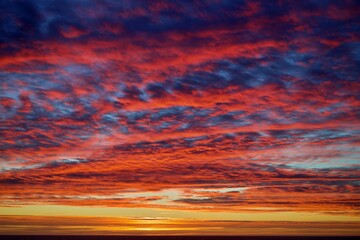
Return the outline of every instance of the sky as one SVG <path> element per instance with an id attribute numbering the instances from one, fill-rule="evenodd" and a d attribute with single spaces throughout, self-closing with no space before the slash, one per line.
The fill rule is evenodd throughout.
<path id="1" fill-rule="evenodd" d="M 218 235 L 360 235 L 360 4 L 357 0 L 248 1 L 226 0 L 188 1 L 88 0 L 0 0 L 0 234 Z"/>

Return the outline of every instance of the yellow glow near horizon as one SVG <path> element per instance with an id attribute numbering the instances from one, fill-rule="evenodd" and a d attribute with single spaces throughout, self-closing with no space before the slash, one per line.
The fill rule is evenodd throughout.
<path id="1" fill-rule="evenodd" d="M 151 217 L 155 216 L 160 217 L 184 219 L 209 220 L 226 220 L 249 221 L 295 221 L 318 222 L 330 222 L 334 221 L 341 222 L 360 222 L 360 216 L 352 215 L 341 215 L 310 212 L 258 212 L 227 212 L 213 211 L 175 210 L 171 210 L 147 208 L 125 208 L 103 207 L 73 206 L 55 205 L 27 205 L 29 206 L 11 207 L 0 207 L 0 215 L 9 215 L 18 216 L 22 215 L 39 216 L 64 216 L 109 217 L 134 217 L 138 218 L 145 217 Z"/>

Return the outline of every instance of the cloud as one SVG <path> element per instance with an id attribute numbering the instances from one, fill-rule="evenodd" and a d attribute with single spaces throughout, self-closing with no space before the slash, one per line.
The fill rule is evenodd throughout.
<path id="1" fill-rule="evenodd" d="M 166 2 L 146 3 L 139 1 L 112 1 L 98 2 L 70 1 L 56 2 L 30 1 L 1 1 L 0 6 L 0 112 L 1 128 L 0 159 L 2 168 L 0 178 L 0 205 L 19 205 L 33 203 L 143 207 L 148 205 L 163 208 L 179 208 L 178 204 L 187 209 L 208 208 L 231 211 L 252 211 L 263 208 L 292 211 L 337 212 L 358 215 L 359 135 L 359 43 L 357 35 L 358 24 L 356 11 L 359 7 L 357 1 L 335 2 L 302 1 L 297 3 L 252 1 Z M 182 193 L 175 199 L 154 194 L 150 197 L 118 197 L 134 189 L 139 192 L 160 191 L 174 188 Z M 244 192 L 200 192 L 196 189 L 240 188 L 247 188 Z"/>

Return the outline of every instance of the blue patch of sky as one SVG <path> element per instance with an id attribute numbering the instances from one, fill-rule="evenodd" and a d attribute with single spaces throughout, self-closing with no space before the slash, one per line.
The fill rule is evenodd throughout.
<path id="1" fill-rule="evenodd" d="M 128 121 L 132 122 L 136 122 L 136 121 L 145 117 L 145 115 L 149 113 L 148 111 L 134 111 L 130 112 L 126 112 L 125 114 L 128 120 Z"/>
<path id="2" fill-rule="evenodd" d="M 354 165 L 360 165 L 360 154 L 353 154 L 345 155 L 344 153 L 344 155 L 336 157 L 330 158 L 327 157 L 326 159 L 321 157 L 317 158 L 316 159 L 311 161 L 297 162 L 288 163 L 285 165 L 294 168 L 312 169 L 321 168 L 332 168 L 347 167 L 351 167 Z"/>
<path id="3" fill-rule="evenodd" d="M 359 136 L 360 132 L 359 130 L 346 130 L 344 129 L 340 131 L 341 130 L 331 130 L 326 129 L 322 130 L 318 130 L 309 132 L 302 134 L 302 139 L 303 137 L 305 141 L 308 140 L 324 140 L 328 139 L 345 138 L 351 138 Z"/>
<path id="4" fill-rule="evenodd" d="M 151 120 L 159 120 L 164 117 L 175 116 L 177 116 L 182 115 L 185 110 L 189 108 L 188 107 L 178 106 L 173 106 L 175 107 L 166 108 L 158 110 L 158 112 L 155 112 L 151 114 Z"/>

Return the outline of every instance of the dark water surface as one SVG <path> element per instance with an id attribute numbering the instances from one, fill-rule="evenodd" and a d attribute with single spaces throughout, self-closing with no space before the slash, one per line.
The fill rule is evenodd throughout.
<path id="1" fill-rule="evenodd" d="M 1 240 L 15 239 L 28 240 L 104 240 L 132 240 L 130 239 L 139 240 L 153 240 L 157 239 L 168 240 L 213 240 L 217 239 L 230 240 L 240 239 L 241 240 L 283 240 L 287 239 L 294 240 L 325 240 L 356 239 L 360 239 L 359 237 L 341 237 L 319 236 L 310 237 L 308 236 L 69 236 L 71 235 L 62 236 L 55 235 L 49 236 L 26 236 L 22 235 L 14 236 L 0 236 Z"/>

